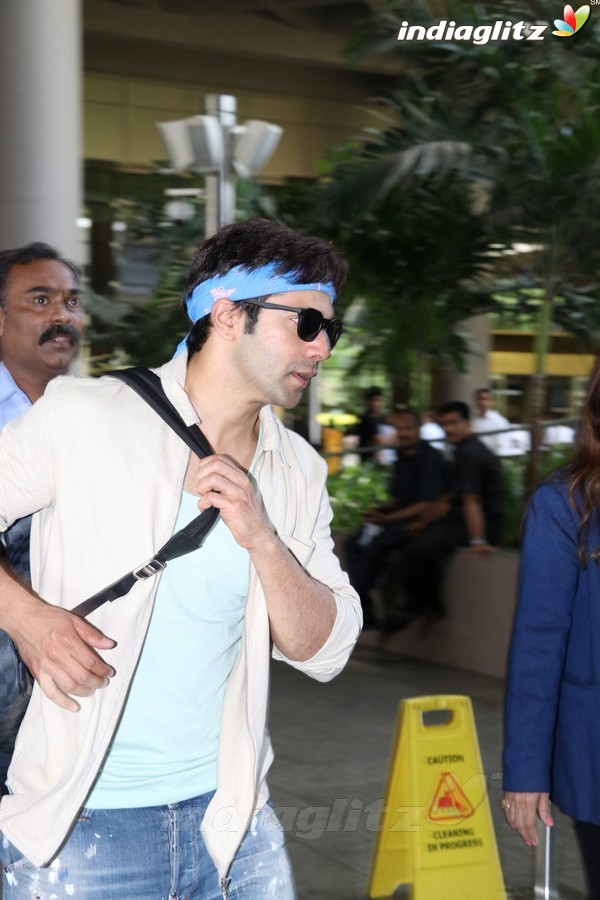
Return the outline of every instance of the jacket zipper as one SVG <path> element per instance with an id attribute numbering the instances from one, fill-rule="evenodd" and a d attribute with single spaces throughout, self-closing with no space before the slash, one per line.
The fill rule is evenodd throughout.
<path id="1" fill-rule="evenodd" d="M 253 731 L 251 727 L 249 712 L 248 671 L 249 650 L 248 643 L 248 627 L 247 606 L 249 597 L 252 593 L 253 569 L 250 557 L 248 563 L 248 590 L 246 600 L 246 608 L 243 637 L 244 643 L 244 702 L 247 732 L 252 741 L 252 746 L 255 771 L 257 763 L 257 754 Z M 231 879 L 226 876 L 235 858 L 235 854 L 228 862 L 224 875 L 219 882 L 221 889 L 223 900 L 228 900 L 228 892 Z M 244 837 L 246 835 L 253 817 L 254 808 L 253 806 L 243 826 L 244 830 Z M 263 447 L 256 462 L 264 452 Z M 254 782 L 256 778 L 254 774 Z"/>

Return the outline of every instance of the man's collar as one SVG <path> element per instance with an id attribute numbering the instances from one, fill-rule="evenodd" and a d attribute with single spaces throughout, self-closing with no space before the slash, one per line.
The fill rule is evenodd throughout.
<path id="1" fill-rule="evenodd" d="M 260 436 L 260 449 L 272 451 L 278 454 L 282 463 L 287 464 L 283 450 L 281 424 L 271 406 L 266 406 L 261 409 L 259 417 L 261 427 Z"/>
<path id="2" fill-rule="evenodd" d="M 19 392 L 25 396 L 14 380 L 11 374 L 3 361 L 0 361 L 0 403 L 5 402 Z"/>
<path id="3" fill-rule="evenodd" d="M 187 351 L 183 351 L 162 366 L 154 370 L 161 379 L 163 387 L 168 398 L 176 408 L 187 426 L 200 423 L 199 417 L 184 388 L 187 366 Z"/>
<path id="4" fill-rule="evenodd" d="M 188 426 L 201 423 L 184 387 L 187 367 L 187 351 L 183 351 L 161 367 L 155 370 L 160 377 L 167 397 L 174 405 Z M 282 460 L 284 459 L 281 436 L 277 423 L 277 417 L 270 406 L 265 406 L 259 411 L 261 427 L 260 438 L 261 449 L 273 450 L 278 453 Z"/>

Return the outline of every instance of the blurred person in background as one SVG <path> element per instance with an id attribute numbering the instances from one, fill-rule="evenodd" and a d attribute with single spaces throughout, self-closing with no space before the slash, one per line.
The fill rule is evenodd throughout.
<path id="1" fill-rule="evenodd" d="M 402 548 L 411 537 L 410 527 L 442 492 L 444 483 L 444 460 L 441 454 L 419 437 L 420 416 L 416 411 L 407 409 L 394 414 L 394 419 L 397 436 L 397 458 L 390 477 L 388 501 L 364 512 L 362 527 L 346 542 L 346 559 L 351 582 L 361 598 L 365 628 L 376 627 L 378 623 L 373 607 L 371 592 L 384 582 L 387 570 L 387 560 L 390 552 Z"/>
<path id="2" fill-rule="evenodd" d="M 592 373 L 582 414 L 580 432 L 571 462 L 545 479 L 534 493 L 526 516 L 520 562 L 519 597 L 510 651 L 506 695 L 504 757 L 504 796 L 501 802 L 508 822 L 528 846 L 537 845 L 536 817 L 546 825 L 553 825 L 550 801 L 573 820 L 587 876 L 590 900 L 600 899 L 600 621 L 600 359 Z"/>
<path id="3" fill-rule="evenodd" d="M 576 436 L 576 431 L 571 425 L 556 423 L 557 424 L 548 425 L 544 430 L 542 441 L 542 445 L 545 449 L 549 449 L 553 447 L 559 446 L 567 447 L 572 445 Z"/>
<path id="4" fill-rule="evenodd" d="M 491 391 L 487 388 L 480 388 L 475 391 L 473 396 L 476 413 L 472 418 L 471 429 L 490 450 L 498 455 L 503 455 L 504 444 L 506 437 L 502 430 L 510 427 L 510 422 L 494 408 L 494 400 Z M 492 434 L 488 432 L 499 432 Z"/>
<path id="5" fill-rule="evenodd" d="M 361 460 L 366 462 L 375 459 L 375 449 L 378 442 L 379 429 L 382 422 L 382 414 L 384 399 L 382 389 L 376 386 L 372 386 L 364 392 L 363 398 L 364 402 L 364 408 L 359 420 L 356 430 L 359 438 L 358 445 Z"/>
<path id="6" fill-rule="evenodd" d="M 380 448 L 376 451 L 375 456 L 378 465 L 383 466 L 388 466 L 393 464 L 396 460 L 397 456 L 395 446 L 397 444 L 398 436 L 395 420 L 396 416 L 392 413 L 385 416 L 378 428 L 377 434 L 375 439 Z"/>
<path id="7" fill-rule="evenodd" d="M 442 428 L 438 423 L 436 414 L 434 410 L 426 409 L 421 414 L 420 438 L 428 442 L 434 447 L 439 450 L 444 451 L 446 447 L 445 440 L 445 434 Z"/>
<path id="8" fill-rule="evenodd" d="M 504 523 L 505 500 L 501 465 L 498 459 L 471 430 L 469 406 L 461 401 L 445 403 L 439 410 L 439 421 L 454 455 L 448 464 L 447 487 L 434 503 L 430 505 L 411 527 L 415 531 L 419 532 L 407 546 L 404 555 L 404 579 L 407 595 L 405 608 L 396 615 L 395 627 L 402 627 L 415 617 L 431 619 L 441 618 L 445 613 L 442 600 L 442 564 L 448 555 L 461 546 L 468 547 L 471 553 L 480 555 L 489 553 L 500 540 Z"/>

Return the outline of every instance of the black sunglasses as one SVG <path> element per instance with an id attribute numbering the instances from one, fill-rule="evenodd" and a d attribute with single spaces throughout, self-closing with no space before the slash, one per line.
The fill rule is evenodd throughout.
<path id="1" fill-rule="evenodd" d="M 298 314 L 297 331 L 298 337 L 305 342 L 310 342 L 316 339 L 321 330 L 325 329 L 331 349 L 333 349 L 342 334 L 343 328 L 342 323 L 336 319 L 327 319 L 315 308 L 299 308 L 258 300 L 248 299 L 243 302 L 265 308 L 282 310 Z"/>

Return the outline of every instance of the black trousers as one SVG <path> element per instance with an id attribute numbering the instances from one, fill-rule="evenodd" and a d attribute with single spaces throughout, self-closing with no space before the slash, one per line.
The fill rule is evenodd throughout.
<path id="1" fill-rule="evenodd" d="M 407 595 L 407 612 L 413 615 L 423 615 L 443 613 L 442 592 L 443 561 L 458 547 L 468 545 L 469 541 L 465 525 L 460 521 L 441 520 L 432 524 L 408 543 L 403 556 L 404 584 Z"/>
<path id="2" fill-rule="evenodd" d="M 365 546 L 360 545 L 362 529 L 349 537 L 346 546 L 346 561 L 348 573 L 352 584 L 361 596 L 374 584 L 380 582 L 384 573 L 386 559 L 392 551 L 403 547 L 409 538 L 406 532 L 406 522 L 400 521 L 388 525 Z"/>
<path id="3" fill-rule="evenodd" d="M 582 856 L 588 888 L 588 900 L 600 900 L 600 825 L 574 820 L 575 830 Z"/>
<path id="4" fill-rule="evenodd" d="M 374 618 L 369 592 L 371 587 L 383 581 L 386 571 L 388 556 L 392 551 L 404 547 L 408 540 L 413 539 L 406 533 L 406 522 L 400 521 L 385 526 L 383 530 L 365 546 L 361 545 L 362 528 L 357 532 L 349 537 L 345 546 L 346 567 L 351 583 L 358 593 L 360 597 L 366 622 Z"/>

